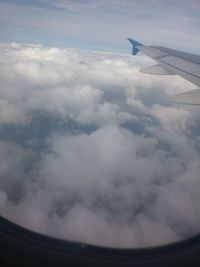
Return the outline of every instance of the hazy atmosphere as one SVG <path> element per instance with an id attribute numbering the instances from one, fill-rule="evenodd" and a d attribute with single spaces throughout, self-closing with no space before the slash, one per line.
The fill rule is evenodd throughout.
<path id="1" fill-rule="evenodd" d="M 37 232 L 63 239 L 110 247 L 130 248 L 154 246 L 182 240 L 200 233 L 200 125 L 200 109 L 189 109 L 183 106 L 174 105 L 170 100 L 170 96 L 197 88 L 194 85 L 177 76 L 157 76 L 140 73 L 140 69 L 155 62 L 143 55 L 131 57 L 131 48 L 126 39 L 127 35 L 150 43 L 166 45 L 197 51 L 199 46 L 199 12 L 200 6 L 198 1 L 173 1 L 174 13 L 172 11 L 172 1 L 135 1 L 83 1 L 31 1 L 16 1 L 0 1 L 1 38 L 0 47 L 0 214 L 14 222 Z M 94 49 L 111 51 L 90 51 Z M 154 27 L 160 22 L 159 28 Z"/>
<path id="2" fill-rule="evenodd" d="M 200 5 L 199 0 L 116 0 L 55 0 L 0 0 L 0 39 L 6 42 L 11 41 L 15 41 L 29 43 L 40 43 L 50 46 L 81 48 L 129 53 L 127 42 L 125 42 L 125 37 L 132 37 L 148 44 L 168 46 L 172 48 L 199 53 L 199 48 L 200 38 L 199 34 L 200 22 Z"/>

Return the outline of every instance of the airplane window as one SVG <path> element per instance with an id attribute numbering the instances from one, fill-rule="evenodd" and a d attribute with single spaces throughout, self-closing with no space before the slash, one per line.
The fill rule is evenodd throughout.
<path id="1" fill-rule="evenodd" d="M 51 0 L 26 1 L 22 0 L 1 0 L 0 5 L 1 24 L 0 29 L 0 196 L 0 214 L 11 221 L 31 230 L 53 237 L 106 247 L 125 248 L 152 247 L 187 239 L 200 233 L 200 126 L 200 103 L 199 91 L 192 92 L 200 86 L 200 67 L 199 44 L 200 5 L 198 1 L 147 1 L 115 0 L 111 1 Z M 172 97 L 179 94 L 178 101 L 188 105 L 174 104 Z M 127 40 L 127 36 L 140 41 L 130 44 Z M 134 56 L 130 54 L 133 47 L 133 53 L 142 52 Z"/>

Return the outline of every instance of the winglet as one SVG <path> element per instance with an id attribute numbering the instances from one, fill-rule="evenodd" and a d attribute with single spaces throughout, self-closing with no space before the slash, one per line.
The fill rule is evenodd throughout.
<path id="1" fill-rule="evenodd" d="M 142 46 L 144 45 L 139 42 L 130 38 L 127 38 L 130 43 L 131 43 L 133 47 L 132 48 L 132 55 L 136 55 L 139 51 L 138 47 L 141 46 Z"/>

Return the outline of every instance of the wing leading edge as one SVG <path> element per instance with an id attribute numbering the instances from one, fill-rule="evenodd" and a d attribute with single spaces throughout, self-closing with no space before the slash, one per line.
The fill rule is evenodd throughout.
<path id="1" fill-rule="evenodd" d="M 140 51 L 142 52 L 157 62 L 155 65 L 148 67 L 142 69 L 141 72 L 145 73 L 157 75 L 178 75 L 198 86 L 200 86 L 200 56 L 171 49 L 163 47 L 155 46 L 148 46 L 141 44 L 141 43 L 130 38 L 127 39 L 132 45 L 132 54 L 135 55 Z M 176 103 L 183 104 L 191 105 L 200 106 L 200 89 L 178 95 L 172 96 L 172 101 Z"/>

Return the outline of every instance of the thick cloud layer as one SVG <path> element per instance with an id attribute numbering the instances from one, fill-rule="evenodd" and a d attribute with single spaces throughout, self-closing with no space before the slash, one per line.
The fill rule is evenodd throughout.
<path id="1" fill-rule="evenodd" d="M 200 181 L 199 177 L 200 167 L 200 112 L 196 110 L 188 110 L 173 105 L 169 100 L 170 95 L 192 89 L 194 86 L 178 77 L 151 76 L 140 73 L 139 68 L 153 63 L 144 56 L 135 57 L 123 55 L 67 49 L 47 48 L 38 45 L 0 44 L 1 56 L 0 75 L 0 211 L 2 215 L 19 224 L 38 232 L 64 239 L 106 246 L 123 247 L 139 247 L 159 245 L 191 237 L 200 232 L 200 211 L 199 207 L 200 197 Z"/>

